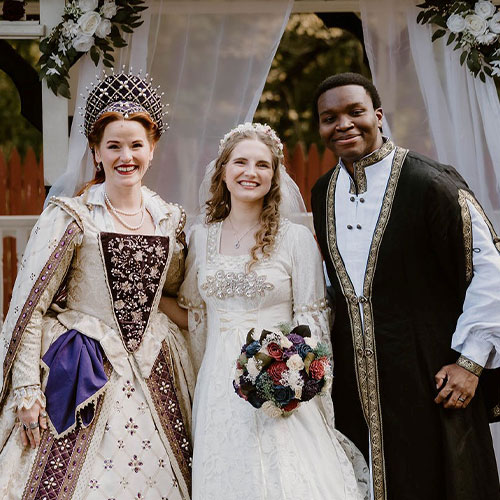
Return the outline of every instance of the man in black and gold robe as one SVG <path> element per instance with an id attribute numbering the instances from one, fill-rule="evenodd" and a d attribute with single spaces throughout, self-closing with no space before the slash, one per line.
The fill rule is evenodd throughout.
<path id="1" fill-rule="evenodd" d="M 463 179 L 453 168 L 396 146 L 381 134 L 383 112 L 377 91 L 370 81 L 358 74 L 342 74 L 328 78 L 319 86 L 316 100 L 321 138 L 339 159 L 339 164 L 319 179 L 312 190 L 314 225 L 334 293 L 335 315 L 332 338 L 335 373 L 333 392 L 337 427 L 359 447 L 370 464 L 373 500 L 499 500 L 500 492 L 496 464 L 488 422 L 500 418 L 500 376 L 500 327 L 500 239 Z"/>

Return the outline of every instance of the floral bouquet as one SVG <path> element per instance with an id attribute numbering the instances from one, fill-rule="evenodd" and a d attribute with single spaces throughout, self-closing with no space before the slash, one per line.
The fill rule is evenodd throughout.
<path id="1" fill-rule="evenodd" d="M 254 328 L 248 332 L 246 342 L 242 347 L 240 356 L 236 362 L 236 371 L 233 383 L 236 394 L 246 400 L 256 408 L 260 408 L 272 417 L 286 416 L 298 408 L 300 402 L 308 401 L 318 394 L 329 394 L 333 377 L 329 350 L 325 345 L 312 338 L 308 325 L 297 325 L 292 331 L 287 324 L 281 324 L 278 331 L 263 330 L 259 337 Z"/>

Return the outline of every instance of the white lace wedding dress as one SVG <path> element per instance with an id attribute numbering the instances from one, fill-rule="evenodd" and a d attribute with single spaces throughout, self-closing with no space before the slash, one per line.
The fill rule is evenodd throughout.
<path id="1" fill-rule="evenodd" d="M 249 274 L 244 271 L 248 256 L 226 256 L 219 253 L 221 223 L 195 227 L 191 234 L 185 282 L 181 287 L 179 301 L 181 306 L 188 308 L 193 355 L 202 361 L 198 374 L 193 411 L 193 500 L 359 500 L 367 497 L 367 467 L 361 455 L 351 442 L 334 428 L 333 406 L 330 397 L 316 397 L 300 406 L 290 417 L 272 418 L 237 396 L 232 385 L 236 361 L 249 329 L 273 328 L 282 322 L 310 325 L 313 336 L 329 343 L 329 313 L 324 296 L 324 284 L 320 256 L 313 236 L 306 227 L 282 219 L 272 256 L 257 264 Z"/>

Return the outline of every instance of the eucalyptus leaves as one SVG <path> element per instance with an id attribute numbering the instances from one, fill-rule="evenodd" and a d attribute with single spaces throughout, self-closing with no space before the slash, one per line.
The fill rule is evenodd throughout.
<path id="1" fill-rule="evenodd" d="M 144 0 L 74 0 L 67 3 L 64 11 L 63 19 L 40 44 L 40 79 L 45 78 L 48 86 L 55 94 L 70 98 L 68 74 L 70 68 L 81 56 L 90 51 L 90 55 L 93 61 L 97 65 L 102 56 L 104 66 L 113 67 L 114 59 L 112 53 L 115 48 L 123 47 L 127 45 L 122 33 L 131 33 L 143 23 L 140 13 L 147 8 Z"/>
<path id="2" fill-rule="evenodd" d="M 418 15 L 417 22 L 421 24 L 431 23 L 437 27 L 432 36 L 432 42 L 448 34 L 447 45 L 455 43 L 454 50 L 462 50 L 460 64 L 466 63 L 470 72 L 485 82 L 486 76 L 495 77 L 500 77 L 500 13 L 492 2 L 485 0 L 476 1 L 470 0 L 428 0 L 417 6 L 423 9 Z"/>

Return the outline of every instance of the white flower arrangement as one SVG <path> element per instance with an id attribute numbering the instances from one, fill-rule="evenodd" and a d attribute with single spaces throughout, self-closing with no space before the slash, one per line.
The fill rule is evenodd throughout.
<path id="1" fill-rule="evenodd" d="M 437 27 L 432 36 L 432 42 L 448 34 L 447 46 L 455 42 L 454 50 L 462 50 L 460 65 L 466 63 L 469 71 L 480 78 L 485 83 L 486 75 L 491 77 L 500 76 L 500 13 L 495 5 L 489 0 L 428 0 L 417 6 L 422 9 L 417 18 L 417 22 L 421 24 L 429 23 Z"/>
<path id="2" fill-rule="evenodd" d="M 97 65 L 102 56 L 104 66 L 113 67 L 114 59 L 112 53 L 114 48 L 127 46 L 123 33 L 132 33 L 134 29 L 142 24 L 140 13 L 147 8 L 145 0 L 72 0 L 66 4 L 62 20 L 40 44 L 41 57 L 39 62 L 41 67 L 40 74 L 41 78 L 45 78 L 49 87 L 55 94 L 70 98 L 68 78 L 69 69 L 81 56 L 89 52 L 93 62 Z"/>

